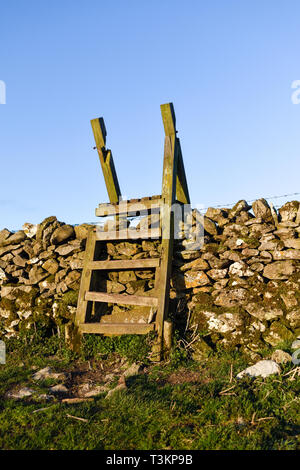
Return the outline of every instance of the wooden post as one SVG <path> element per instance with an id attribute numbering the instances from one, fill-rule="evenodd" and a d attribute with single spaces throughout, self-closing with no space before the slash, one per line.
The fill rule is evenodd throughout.
<path id="1" fill-rule="evenodd" d="M 168 310 L 169 300 L 170 280 L 173 250 L 174 226 L 174 215 L 171 210 L 172 205 L 175 201 L 176 193 L 177 157 L 176 123 L 174 109 L 172 103 L 161 105 L 161 110 L 165 133 L 164 157 L 162 191 L 162 201 L 163 203 L 161 211 L 162 239 L 161 265 L 160 270 L 158 298 L 158 308 L 156 320 L 158 333 L 157 347 L 155 351 L 160 356 L 158 360 L 160 360 L 163 343 L 163 328 Z"/>
<path id="2" fill-rule="evenodd" d="M 185 171 L 183 160 L 179 138 L 176 137 L 177 144 L 178 158 L 177 170 L 176 191 L 176 199 L 184 204 L 190 204 L 190 200 L 188 188 Z"/>
<path id="3" fill-rule="evenodd" d="M 90 288 L 92 275 L 92 271 L 89 265 L 93 260 L 94 256 L 96 239 L 96 235 L 93 229 L 94 228 L 90 228 L 88 235 L 86 244 L 85 255 L 82 273 L 81 278 L 80 288 L 78 298 L 74 330 L 72 342 L 72 349 L 77 352 L 80 347 L 81 339 L 80 324 L 84 323 L 87 309 L 87 303 L 88 303 L 85 299 L 85 294 Z"/>
<path id="4" fill-rule="evenodd" d="M 98 118 L 91 120 L 91 124 L 100 161 L 103 173 L 108 194 L 111 203 L 119 203 L 121 198 L 121 193 L 117 176 L 111 151 L 112 150 L 106 149 L 106 130 L 103 118 Z"/>

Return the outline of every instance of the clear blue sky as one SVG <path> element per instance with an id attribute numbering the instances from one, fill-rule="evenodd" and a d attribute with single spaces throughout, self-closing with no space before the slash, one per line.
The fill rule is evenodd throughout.
<path id="1" fill-rule="evenodd" d="M 0 106 L 0 228 L 19 229 L 24 222 L 38 223 L 47 216 L 55 215 L 61 220 L 71 224 L 95 221 L 94 210 L 98 203 L 108 200 L 90 125 L 90 119 L 101 116 L 105 119 L 108 134 L 107 143 L 112 150 L 122 192 L 128 198 L 161 193 L 164 136 L 159 105 L 170 101 L 174 103 L 192 203 L 207 206 L 234 202 L 242 198 L 251 199 L 300 191 L 300 105 L 291 104 L 292 82 L 300 78 L 300 2 L 296 0 L 150 0 L 88 0 L 14 1 L 1 3 L 0 18 L 0 77 L 7 85 L 7 103 Z M 287 199 L 278 199 L 273 203 L 282 203 Z"/>

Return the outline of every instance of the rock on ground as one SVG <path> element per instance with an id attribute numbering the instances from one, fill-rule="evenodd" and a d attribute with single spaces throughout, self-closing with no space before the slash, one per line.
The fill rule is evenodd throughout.
<path id="1" fill-rule="evenodd" d="M 280 374 L 281 370 L 279 366 L 275 361 L 271 360 L 262 360 L 240 372 L 236 377 L 239 379 L 245 376 L 256 377 L 260 377 L 258 376 L 265 378 L 273 374 Z"/>

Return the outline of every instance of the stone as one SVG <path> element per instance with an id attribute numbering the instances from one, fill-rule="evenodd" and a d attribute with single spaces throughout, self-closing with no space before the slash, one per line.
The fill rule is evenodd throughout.
<path id="1" fill-rule="evenodd" d="M 262 321 L 267 321 L 275 319 L 279 317 L 283 316 L 283 311 L 279 308 L 272 308 L 272 306 L 268 306 L 262 305 L 256 302 L 252 303 L 250 303 L 244 306 L 244 309 L 252 316 Z"/>
<path id="2" fill-rule="evenodd" d="M 29 272 L 29 280 L 30 284 L 37 284 L 44 279 L 49 275 L 48 272 L 44 271 L 41 267 L 34 265 Z"/>
<path id="3" fill-rule="evenodd" d="M 0 281 L 5 281 L 7 278 L 5 271 L 1 268 L 0 269 Z"/>
<path id="4" fill-rule="evenodd" d="M 25 267 L 25 266 L 27 262 L 27 260 L 23 258 L 19 255 L 17 255 L 13 258 L 12 262 L 13 260 L 13 262 L 16 266 Z"/>
<path id="5" fill-rule="evenodd" d="M 278 364 L 283 364 L 288 363 L 292 361 L 292 356 L 283 350 L 277 349 L 272 353 L 271 360 L 275 361 Z"/>
<path id="6" fill-rule="evenodd" d="M 254 274 L 254 272 L 250 269 L 249 268 L 245 262 L 240 261 L 232 264 L 229 268 L 229 274 L 232 275 L 236 275 L 240 277 L 244 277 L 253 276 Z"/>
<path id="7" fill-rule="evenodd" d="M 292 290 L 288 292 L 280 295 L 288 310 L 289 309 L 295 307 L 298 305 L 298 302 Z"/>
<path id="8" fill-rule="evenodd" d="M 54 230 L 50 240 L 51 244 L 57 245 L 62 243 L 75 236 L 75 232 L 73 226 L 69 225 L 63 225 Z"/>
<path id="9" fill-rule="evenodd" d="M 200 257 L 201 254 L 199 250 L 185 250 L 181 251 L 176 251 L 174 254 L 174 256 L 180 258 L 184 260 L 194 260 Z"/>
<path id="10" fill-rule="evenodd" d="M 258 249 L 246 248 L 244 249 L 243 249 L 241 253 L 242 255 L 243 256 L 247 258 L 252 257 L 259 255 L 259 251 Z M 237 261 L 239 260 L 234 260 Z"/>
<path id="11" fill-rule="evenodd" d="M 259 262 L 253 262 L 255 263 L 251 264 L 251 270 L 257 272 L 262 272 L 264 268 L 264 264 L 263 264 Z"/>
<path id="12" fill-rule="evenodd" d="M 0 243 L 1 246 L 6 247 L 10 245 L 17 245 L 19 244 L 26 239 L 26 236 L 23 230 L 21 230 L 14 233 L 7 238 L 3 239 L 5 240 Z M 14 249 L 14 247 L 11 248 Z"/>
<path id="13" fill-rule="evenodd" d="M 276 251 L 280 250 L 284 248 L 284 244 L 283 241 L 276 239 L 272 239 L 274 240 L 265 241 L 264 240 L 258 248 L 259 251 L 265 251 L 272 250 Z"/>
<path id="14" fill-rule="evenodd" d="M 267 331 L 263 334 L 263 338 L 265 342 L 266 342 L 272 346 L 275 347 L 282 343 L 291 341 L 293 338 L 293 333 L 281 323 L 278 321 L 274 321 L 271 325 L 268 331 Z"/>
<path id="15" fill-rule="evenodd" d="M 287 313 L 286 318 L 289 322 L 292 328 L 300 328 L 300 309 L 295 309 Z"/>
<path id="16" fill-rule="evenodd" d="M 291 345 L 291 349 L 294 350 L 300 349 L 300 339 L 296 339 L 298 340 L 294 340 Z"/>
<path id="17" fill-rule="evenodd" d="M 224 259 L 220 259 L 215 256 L 211 253 L 204 253 L 202 257 L 206 259 L 212 269 L 223 269 L 227 268 L 230 264 L 230 263 L 228 260 Z"/>
<path id="18" fill-rule="evenodd" d="M 282 227 L 281 229 L 279 226 L 277 230 L 273 232 L 273 234 L 279 237 L 283 242 L 288 239 L 291 239 L 296 237 L 296 232 L 295 230 L 290 228 L 286 228 Z"/>
<path id="19" fill-rule="evenodd" d="M 141 279 L 150 279 L 154 278 L 154 272 L 149 270 L 144 270 L 138 271 L 139 270 L 135 271 L 136 276 Z"/>
<path id="20" fill-rule="evenodd" d="M 226 212 L 221 209 L 209 207 L 204 215 L 208 218 L 218 223 L 221 220 L 225 218 L 227 218 L 227 216 Z"/>
<path id="21" fill-rule="evenodd" d="M 280 367 L 275 361 L 271 360 L 262 360 L 253 365 L 249 367 L 237 374 L 236 379 L 240 379 L 246 376 L 249 376 L 253 378 L 257 377 L 261 377 L 265 378 L 271 375 L 275 374 L 277 375 L 281 373 L 281 369 Z"/>
<path id="22" fill-rule="evenodd" d="M 76 259 L 71 259 L 70 262 L 70 266 L 71 270 L 78 270 L 83 269 L 83 261 L 84 260 L 80 259 L 74 258 Z"/>
<path id="23" fill-rule="evenodd" d="M 58 385 L 53 386 L 49 388 L 49 390 L 50 394 L 57 395 L 66 395 L 68 394 L 68 390 L 66 386 L 62 384 L 58 384 Z"/>
<path id="24" fill-rule="evenodd" d="M 35 392 L 36 393 L 33 389 L 26 387 L 24 387 L 19 390 L 14 392 L 11 392 L 13 391 L 7 393 L 7 397 L 10 398 L 16 399 L 20 399 L 32 396 Z"/>
<path id="25" fill-rule="evenodd" d="M 6 240 L 11 234 L 11 233 L 8 229 L 4 229 L 0 231 L 0 244 L 1 246 L 2 242 Z"/>
<path id="26" fill-rule="evenodd" d="M 136 254 L 141 251 L 141 247 L 136 243 L 130 242 L 122 242 L 115 245 L 115 249 L 117 253 L 117 254 L 124 255 L 130 257 Z"/>
<path id="27" fill-rule="evenodd" d="M 119 392 L 127 389 L 127 387 L 125 383 L 121 383 L 114 388 L 109 391 L 106 396 L 105 399 L 111 398 L 116 392 Z"/>
<path id="28" fill-rule="evenodd" d="M 214 331 L 223 334 L 227 333 L 232 332 L 239 328 L 243 326 L 243 319 L 240 314 L 227 312 L 228 313 L 217 314 L 216 312 L 204 311 L 203 310 L 202 314 L 206 317 L 207 321 L 207 327 L 209 331 Z"/>
<path id="29" fill-rule="evenodd" d="M 147 281 L 145 280 L 143 280 L 139 279 L 141 280 L 132 281 L 126 284 L 126 292 L 129 294 L 142 294 L 144 293 Z"/>
<path id="30" fill-rule="evenodd" d="M 217 235 L 218 232 L 217 227 L 214 221 L 205 216 L 204 217 L 204 228 L 205 232 L 206 232 L 212 235 Z"/>
<path id="31" fill-rule="evenodd" d="M 293 261 L 291 260 L 288 260 L 284 261 L 276 261 L 271 263 L 264 267 L 263 276 L 269 279 L 273 279 L 284 280 L 289 278 L 295 271 L 295 265 Z"/>
<path id="32" fill-rule="evenodd" d="M 109 281 L 108 279 L 107 284 L 107 292 L 110 293 L 120 293 L 124 291 L 126 289 L 124 285 L 116 281 Z"/>
<path id="33" fill-rule="evenodd" d="M 184 280 L 185 288 L 188 289 L 193 287 L 204 286 L 208 284 L 211 282 L 207 276 L 203 271 L 195 271 L 189 270 L 184 273 Z"/>
<path id="34" fill-rule="evenodd" d="M 35 242 L 33 245 L 33 253 L 36 257 L 37 256 L 43 251 L 43 246 L 41 242 Z"/>
<path id="35" fill-rule="evenodd" d="M 41 241 L 43 238 L 43 231 L 51 224 L 55 222 L 57 222 L 57 218 L 55 216 L 51 216 L 46 218 L 37 226 L 36 239 L 37 241 Z"/>
<path id="36" fill-rule="evenodd" d="M 256 200 L 252 205 L 253 212 L 256 218 L 260 218 L 264 221 L 268 222 L 273 221 L 272 213 L 269 205 L 265 199 L 261 198 L 261 199 Z"/>
<path id="37" fill-rule="evenodd" d="M 224 235 L 227 237 L 232 237 L 236 236 L 236 237 L 240 238 L 248 236 L 249 230 L 245 225 L 241 225 L 236 223 L 231 223 L 226 226 L 223 231 L 223 235 Z M 245 242 L 239 243 L 240 245 Z"/>
<path id="38" fill-rule="evenodd" d="M 49 245 L 51 237 L 55 230 L 61 226 L 61 223 L 57 221 L 55 221 L 49 225 L 43 230 L 42 237 L 43 247 L 45 248 Z"/>
<path id="39" fill-rule="evenodd" d="M 299 207 L 299 201 L 292 201 L 284 204 L 279 210 L 280 217 L 281 221 L 294 221 L 296 218 Z"/>
<path id="40" fill-rule="evenodd" d="M 31 239 L 32 238 L 36 236 L 38 226 L 34 224 L 28 223 L 24 223 L 22 227 L 23 230 L 27 237 Z"/>
<path id="41" fill-rule="evenodd" d="M 89 389 L 85 392 L 81 391 L 81 395 L 86 398 L 90 398 L 95 397 L 102 393 L 106 393 L 108 391 L 108 387 L 104 385 L 99 385 Z M 84 384 L 89 386 L 91 384 Z"/>
<path id="42" fill-rule="evenodd" d="M 300 239 L 290 238 L 283 240 L 283 242 L 285 247 L 288 248 L 292 248 L 296 250 L 300 250 Z"/>
<path id="43" fill-rule="evenodd" d="M 141 370 L 141 365 L 139 364 L 133 363 L 129 368 L 124 371 L 123 376 L 126 378 L 132 377 L 133 376 L 138 375 Z"/>
<path id="44" fill-rule="evenodd" d="M 128 271 L 124 270 L 119 272 L 119 282 L 123 284 L 125 284 L 132 281 L 135 281 L 137 278 L 134 271 Z"/>
<path id="45" fill-rule="evenodd" d="M 225 252 L 220 254 L 220 258 L 223 259 L 225 259 L 236 262 L 241 260 L 241 255 L 239 252 L 231 250 L 226 250 Z"/>
<path id="46" fill-rule="evenodd" d="M 196 258 L 196 259 L 188 263 L 185 263 L 179 267 L 180 271 L 195 270 L 195 271 L 199 270 L 203 271 L 209 269 L 209 267 L 208 262 L 201 258 Z"/>
<path id="47" fill-rule="evenodd" d="M 289 260 L 287 259 L 296 260 L 300 260 L 300 250 L 292 249 L 287 249 L 283 251 L 276 251 L 272 252 L 273 258 L 275 261 L 278 260 Z"/>
<path id="48" fill-rule="evenodd" d="M 72 271 L 65 277 L 64 281 L 66 285 L 70 288 L 75 289 L 76 287 L 80 287 L 78 286 L 81 275 L 81 273 L 77 271 Z"/>
<path id="49" fill-rule="evenodd" d="M 65 380 L 68 378 L 68 374 L 64 373 L 65 372 L 58 373 L 53 371 L 51 367 L 48 366 L 38 371 L 32 375 L 32 380 L 37 381 L 49 379 L 61 380 Z"/>
<path id="50" fill-rule="evenodd" d="M 76 238 L 80 240 L 83 240 L 87 238 L 89 230 L 93 228 L 91 227 L 95 227 L 88 224 L 83 224 L 79 225 L 75 225 L 74 228 Z"/>
<path id="51" fill-rule="evenodd" d="M 236 236 L 231 236 L 231 237 L 227 239 L 224 243 L 225 246 L 229 248 L 229 250 L 241 250 L 247 247 L 248 247 L 248 245 L 243 239 Z"/>
<path id="52" fill-rule="evenodd" d="M 227 268 L 223 269 L 209 269 L 211 270 L 207 271 L 207 275 L 211 278 L 215 280 L 219 280 L 224 278 L 227 276 L 228 270 Z"/>
<path id="53" fill-rule="evenodd" d="M 229 212 L 228 217 L 232 219 L 233 218 L 240 214 L 243 211 L 247 211 L 252 208 L 250 207 L 252 206 L 248 205 L 247 201 L 243 200 L 241 200 L 237 202 Z"/>
<path id="54" fill-rule="evenodd" d="M 228 289 L 226 288 L 218 294 L 214 301 L 215 305 L 221 306 L 227 308 L 229 308 L 238 305 L 243 305 L 245 302 L 247 297 L 247 293 L 246 289 L 242 288 Z"/>
<path id="55" fill-rule="evenodd" d="M 59 264 L 53 259 L 49 259 L 42 264 L 42 268 L 51 274 L 56 274 L 59 268 Z"/>

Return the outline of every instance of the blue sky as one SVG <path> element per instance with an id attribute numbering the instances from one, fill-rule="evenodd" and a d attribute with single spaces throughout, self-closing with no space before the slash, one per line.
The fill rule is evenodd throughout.
<path id="1" fill-rule="evenodd" d="M 90 119 L 100 116 L 104 117 L 108 133 L 107 144 L 112 150 L 122 192 L 128 198 L 161 193 L 164 133 L 160 113 L 160 104 L 173 101 L 175 108 L 192 204 L 215 205 L 233 203 L 238 200 L 300 192 L 300 106 L 292 103 L 292 81 L 300 79 L 300 1 L 258 0 L 153 0 L 149 1 L 121 0 L 87 0 L 13 1 L 0 4 L 0 80 L 5 81 L 7 89 L 6 105 L 0 105 L 0 145 L 1 173 L 0 196 L 0 228 L 19 229 L 24 222 L 38 223 L 47 216 L 56 215 L 58 219 L 72 224 L 95 221 L 94 208 L 108 199 L 90 125 Z M 289 197 L 273 200 L 277 204 L 283 204 Z"/>

